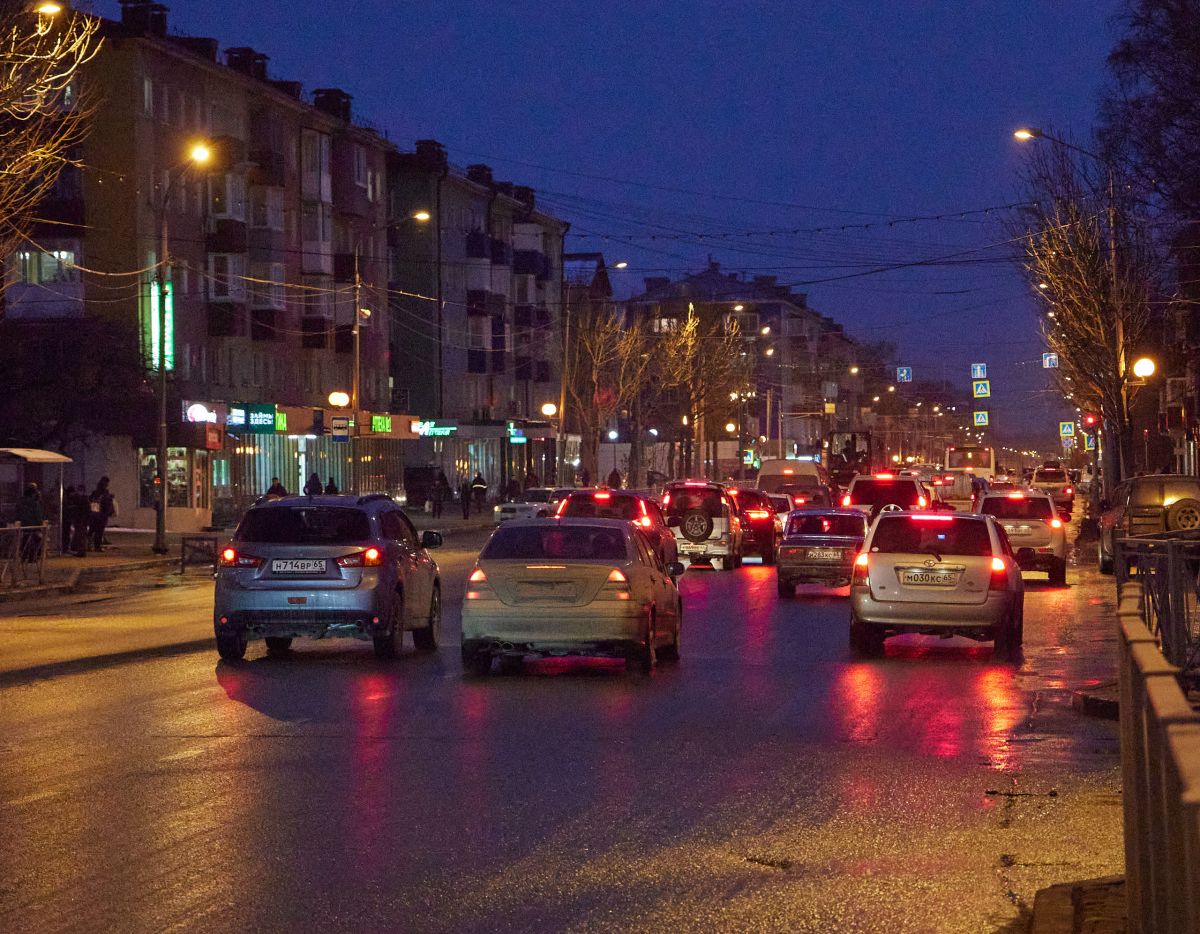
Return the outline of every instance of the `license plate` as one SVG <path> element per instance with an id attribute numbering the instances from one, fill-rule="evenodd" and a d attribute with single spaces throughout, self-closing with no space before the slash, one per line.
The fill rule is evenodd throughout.
<path id="1" fill-rule="evenodd" d="M 703 554 L 706 549 L 702 546 L 685 546 L 682 547 L 682 551 L 686 554 Z"/>
<path id="2" fill-rule="evenodd" d="M 1028 527 L 1006 527 L 1007 533 L 1012 537 L 1020 537 L 1032 535 L 1032 529 Z"/>
<path id="3" fill-rule="evenodd" d="M 955 572 L 949 572 L 917 570 L 903 570 L 900 576 L 901 583 L 905 585 L 930 586 L 955 586 L 959 575 Z"/>
<path id="4" fill-rule="evenodd" d="M 273 559 L 271 565 L 272 572 L 280 574 L 305 574 L 324 573 L 326 568 L 326 559 Z"/>
<path id="5" fill-rule="evenodd" d="M 809 549 L 808 554 L 808 558 L 812 560 L 827 561 L 834 561 L 841 560 L 842 554 L 840 550 L 820 549 Z"/>

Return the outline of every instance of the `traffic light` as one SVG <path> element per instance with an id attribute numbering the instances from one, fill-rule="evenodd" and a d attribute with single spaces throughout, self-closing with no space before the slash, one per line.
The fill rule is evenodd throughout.
<path id="1" fill-rule="evenodd" d="M 1100 421 L 1097 415 L 1089 413 L 1083 415 L 1081 420 L 1082 426 L 1085 432 L 1091 433 L 1095 432 L 1099 429 Z"/>

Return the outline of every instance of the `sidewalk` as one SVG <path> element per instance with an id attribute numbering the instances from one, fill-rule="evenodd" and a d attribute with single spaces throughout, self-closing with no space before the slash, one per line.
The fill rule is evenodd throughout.
<path id="1" fill-rule="evenodd" d="M 1040 891 L 1036 896 L 1029 930 L 1030 934 L 1123 934 L 1127 929 L 1126 920 L 1124 878 L 1120 875 L 1054 886 Z"/>

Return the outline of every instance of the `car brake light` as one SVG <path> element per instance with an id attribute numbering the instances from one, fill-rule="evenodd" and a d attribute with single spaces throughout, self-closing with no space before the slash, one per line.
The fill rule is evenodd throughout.
<path id="1" fill-rule="evenodd" d="M 793 468 L 784 468 L 782 471 L 783 474 L 789 476 L 794 475 L 795 471 Z"/>
<path id="2" fill-rule="evenodd" d="M 482 568 L 476 568 L 471 574 L 468 579 L 470 583 L 482 583 L 487 581 L 487 578 L 486 574 Z"/>
<path id="3" fill-rule="evenodd" d="M 1074 491 L 1073 488 L 1068 486 L 1064 490 L 1064 494 L 1069 495 L 1073 495 Z"/>
<path id="4" fill-rule="evenodd" d="M 594 499 L 601 501 L 606 501 L 611 500 L 612 494 L 608 492 L 604 491 L 598 491 L 594 493 Z"/>
<path id="5" fill-rule="evenodd" d="M 653 522 L 650 516 L 644 515 L 637 520 L 637 523 L 643 527 L 648 529 L 653 526 Z"/>
<path id="6" fill-rule="evenodd" d="M 1009 499 L 1017 500 L 1021 500 L 1025 498 L 1025 494 L 1020 492 L 1012 492 L 1007 495 Z"/>
<path id="7" fill-rule="evenodd" d="M 663 494 L 662 500 L 662 504 L 664 507 L 669 506 L 671 499 L 671 493 L 667 492 Z"/>
<path id="8" fill-rule="evenodd" d="M 755 520 L 761 520 L 769 518 L 771 515 L 768 511 L 759 509 L 750 509 L 745 512 L 748 519 Z"/>
<path id="9" fill-rule="evenodd" d="M 855 559 L 853 568 L 851 585 L 869 585 L 869 580 L 868 567 L 869 557 L 866 552 L 860 552 Z"/>
<path id="10" fill-rule="evenodd" d="M 619 569 L 615 568 L 611 570 L 607 580 L 608 583 L 628 583 L 628 577 Z"/>
<path id="11" fill-rule="evenodd" d="M 482 598 L 483 594 L 483 590 L 478 588 L 486 587 L 487 583 L 487 576 L 483 569 L 476 567 L 468 578 L 469 585 L 476 585 L 475 588 L 469 586 L 464 597 L 468 600 L 477 600 Z"/>
<path id="12" fill-rule="evenodd" d="M 341 568 L 366 567 L 373 567 L 382 565 L 382 553 L 379 548 L 369 547 L 363 551 L 335 559 L 337 564 Z"/>
<path id="13" fill-rule="evenodd" d="M 604 589 L 610 593 L 614 594 L 617 600 L 627 600 L 631 599 L 630 589 L 627 576 L 618 568 L 613 568 L 608 576 Z"/>
<path id="14" fill-rule="evenodd" d="M 1007 588 L 1007 575 L 1008 567 L 1005 561 L 999 557 L 993 557 L 991 565 L 991 576 L 989 585 L 989 589 L 994 590 L 1003 590 Z"/>
<path id="15" fill-rule="evenodd" d="M 570 498 L 569 496 L 561 500 L 555 512 L 555 517 L 561 517 L 564 513 Z"/>
<path id="16" fill-rule="evenodd" d="M 993 573 L 1007 573 L 1007 566 L 1003 559 L 999 557 L 993 557 L 992 562 L 992 569 Z"/>
<path id="17" fill-rule="evenodd" d="M 894 479 L 894 474 L 890 473 L 879 473 L 875 475 L 875 479 Z"/>
<path id="18" fill-rule="evenodd" d="M 849 494 L 843 496 L 841 503 L 842 507 L 851 507 L 851 498 Z"/>
<path id="19" fill-rule="evenodd" d="M 928 522 L 932 521 L 941 522 L 949 522 L 953 521 L 955 517 L 947 515 L 932 513 L 924 514 L 911 515 L 909 518 L 913 521 Z"/>
<path id="20" fill-rule="evenodd" d="M 917 504 L 918 508 L 926 508 L 928 504 L 927 498 L 923 495 L 918 497 Z"/>
<path id="21" fill-rule="evenodd" d="M 234 548 L 228 547 L 222 550 L 219 563 L 221 567 L 255 568 L 260 567 L 263 563 L 263 559 L 255 556 L 237 552 Z"/>
<path id="22" fill-rule="evenodd" d="M 1061 519 L 1057 518 L 1053 518 L 1050 523 L 1052 529 L 1061 529 L 1063 526 Z"/>
<path id="23" fill-rule="evenodd" d="M 798 505 L 802 505 L 807 502 L 806 498 L 802 497 L 796 497 L 794 502 Z"/>

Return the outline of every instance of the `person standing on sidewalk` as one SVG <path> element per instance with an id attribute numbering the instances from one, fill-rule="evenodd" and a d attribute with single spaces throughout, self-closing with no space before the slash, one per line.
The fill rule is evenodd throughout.
<path id="1" fill-rule="evenodd" d="M 471 488 L 471 484 L 464 473 L 460 482 L 458 491 L 462 516 L 464 520 L 469 519 L 470 515 Z"/>
<path id="2" fill-rule="evenodd" d="M 443 470 L 439 470 L 433 484 L 431 496 L 432 504 L 432 517 L 436 519 L 441 517 L 444 503 L 446 497 L 449 492 L 449 486 L 448 481 Z"/>
<path id="3" fill-rule="evenodd" d="M 86 557 L 89 528 L 91 517 L 91 504 L 86 493 L 80 488 L 73 488 L 68 500 L 64 505 L 64 511 L 71 528 L 71 536 L 69 546 L 70 553 L 77 557 Z"/>
<path id="4" fill-rule="evenodd" d="M 482 514 L 486 503 L 488 485 L 481 472 L 477 472 L 471 484 L 471 488 L 476 507 L 477 514 Z"/>
<path id="5" fill-rule="evenodd" d="M 331 475 L 324 489 L 324 493 L 327 495 L 337 495 L 339 491 L 334 478 Z"/>
<path id="6" fill-rule="evenodd" d="M 42 532 L 44 521 L 44 513 L 40 493 L 36 483 L 31 482 L 26 485 L 23 496 L 18 500 L 16 508 L 16 519 L 21 528 L 20 552 L 23 562 L 37 562 L 42 546 Z"/>
<path id="7" fill-rule="evenodd" d="M 106 476 L 102 476 L 98 482 L 89 499 L 90 525 L 90 531 L 92 550 L 100 552 L 104 550 L 104 535 L 108 522 L 115 513 L 115 500 L 109 489 L 110 479 Z"/>
<path id="8" fill-rule="evenodd" d="M 278 496 L 283 497 L 288 495 L 286 488 L 282 484 L 279 477 L 272 477 L 271 483 L 267 490 L 265 495 L 270 496 Z"/>
<path id="9" fill-rule="evenodd" d="M 304 495 L 309 496 L 314 496 L 321 495 L 323 491 L 323 487 L 318 474 L 314 471 L 310 476 L 305 484 L 303 491 Z"/>

